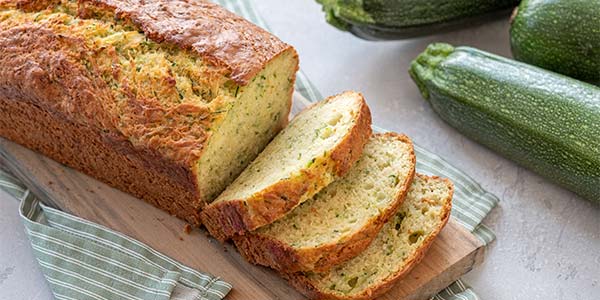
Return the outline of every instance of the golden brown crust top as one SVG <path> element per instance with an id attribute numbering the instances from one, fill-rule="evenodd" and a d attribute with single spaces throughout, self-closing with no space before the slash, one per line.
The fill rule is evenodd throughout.
<path id="1" fill-rule="evenodd" d="M 80 0 L 81 3 L 111 9 L 118 18 L 130 21 L 140 28 L 147 37 L 157 42 L 168 42 L 185 49 L 189 49 L 197 53 L 205 60 L 217 66 L 225 66 L 230 72 L 230 78 L 235 82 L 241 85 L 247 84 L 263 67 L 266 63 L 285 50 L 292 47 L 263 29 L 215 4 L 204 0 Z"/>

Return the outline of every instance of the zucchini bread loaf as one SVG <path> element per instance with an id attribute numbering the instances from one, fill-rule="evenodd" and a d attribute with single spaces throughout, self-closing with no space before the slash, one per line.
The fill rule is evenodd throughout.
<path id="1" fill-rule="evenodd" d="M 145 200 L 195 225 L 200 224 L 199 211 L 228 185 L 287 123 L 298 60 L 295 50 L 264 30 L 208 1 L 126 0 L 0 0 L 0 135 L 41 153 Z"/>

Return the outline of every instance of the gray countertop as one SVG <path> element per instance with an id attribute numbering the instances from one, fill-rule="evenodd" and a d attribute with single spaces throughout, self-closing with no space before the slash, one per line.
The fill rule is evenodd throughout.
<path id="1" fill-rule="evenodd" d="M 374 123 L 384 128 L 406 133 L 418 144 L 442 156 L 478 180 L 482 186 L 501 198 L 501 203 L 484 222 L 497 233 L 497 239 L 488 249 L 485 262 L 465 277 L 482 299 L 491 300 L 524 299 L 578 299 L 595 300 L 600 298 L 600 207 L 578 197 L 466 138 L 439 119 L 421 97 L 407 74 L 409 62 L 431 42 L 441 41 L 459 45 L 469 45 L 505 56 L 510 56 L 507 19 L 460 31 L 404 41 L 382 42 L 368 42 L 339 31 L 326 24 L 319 6 L 311 0 L 282 1 L 278 0 L 257 1 L 257 8 L 277 35 L 297 48 L 301 59 L 301 67 L 325 96 L 351 89 L 362 92 L 370 105 Z M 6 194 L 0 191 L 0 299 L 51 299 L 51 295 L 33 256 L 17 212 L 17 203 Z"/>

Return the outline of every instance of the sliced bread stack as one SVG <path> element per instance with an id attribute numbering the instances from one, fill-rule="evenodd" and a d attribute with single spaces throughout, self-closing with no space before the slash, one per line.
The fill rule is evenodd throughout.
<path id="1" fill-rule="evenodd" d="M 407 136 L 395 133 L 371 134 L 370 112 L 361 94 L 353 92 L 346 92 L 329 98 L 310 107 L 295 118 L 215 201 L 202 211 L 202 220 L 211 234 L 221 241 L 232 239 L 240 252 L 249 262 L 274 268 L 300 291 L 311 298 L 328 299 L 367 299 L 382 294 L 421 260 L 433 240 L 447 222 L 450 211 L 453 186 L 449 180 L 415 174 L 416 160 L 412 143 Z"/>

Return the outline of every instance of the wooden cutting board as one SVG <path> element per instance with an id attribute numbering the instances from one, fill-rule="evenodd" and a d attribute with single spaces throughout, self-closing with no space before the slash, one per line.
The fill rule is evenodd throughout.
<path id="1" fill-rule="evenodd" d="M 231 244 L 222 245 L 208 236 L 205 230 L 197 229 L 188 234 L 184 232 L 185 223 L 147 203 L 106 185 L 94 179 L 0 137 L 0 162 L 6 166 L 47 204 L 78 216 L 103 225 L 142 241 L 155 249 L 196 269 L 219 276 L 231 283 L 234 287 L 226 299 L 303 299 L 303 297 L 272 271 L 266 268 L 249 264 L 239 255 Z M 478 239 L 451 219 L 438 237 L 423 260 L 412 272 L 381 299 L 397 300 L 404 299 L 416 300 L 427 299 L 450 284 L 464 274 L 483 261 L 484 247 Z M 307 101 L 295 94 L 293 112 L 296 113 L 307 105 Z"/>

